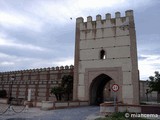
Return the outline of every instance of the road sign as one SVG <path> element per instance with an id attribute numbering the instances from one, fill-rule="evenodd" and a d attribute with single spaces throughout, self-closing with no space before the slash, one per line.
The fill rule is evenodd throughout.
<path id="1" fill-rule="evenodd" d="M 115 92 L 117 92 L 119 89 L 119 85 L 117 84 L 113 84 L 112 86 L 112 90 Z"/>
<path id="2" fill-rule="evenodd" d="M 119 85 L 118 84 L 114 84 L 112 85 L 112 89 L 114 92 L 114 109 L 116 113 L 116 93 L 119 89 Z"/>

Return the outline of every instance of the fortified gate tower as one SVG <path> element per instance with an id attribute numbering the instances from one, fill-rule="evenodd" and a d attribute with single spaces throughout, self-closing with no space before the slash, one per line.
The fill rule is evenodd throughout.
<path id="1" fill-rule="evenodd" d="M 117 101 L 126 104 L 139 105 L 139 79 L 138 75 L 137 54 L 136 38 L 135 29 L 133 11 L 129 10 L 125 12 L 125 16 L 121 17 L 120 11 L 115 13 L 115 18 L 111 18 L 111 14 L 106 14 L 105 19 L 102 19 L 101 15 L 97 15 L 95 21 L 93 21 L 91 16 L 87 17 L 87 22 L 84 22 L 82 17 L 76 18 L 76 31 L 75 54 L 74 78 L 74 89 L 73 98 L 74 100 L 87 101 L 91 104 L 97 104 L 97 102 L 104 102 L 104 91 L 111 92 L 110 86 L 114 83 L 119 85 L 121 87 L 117 93 Z M 105 87 L 108 84 L 110 84 L 106 90 Z"/>

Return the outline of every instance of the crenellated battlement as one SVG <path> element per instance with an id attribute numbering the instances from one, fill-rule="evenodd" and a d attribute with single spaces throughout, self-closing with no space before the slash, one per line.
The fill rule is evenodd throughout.
<path id="1" fill-rule="evenodd" d="M 14 71 L 0 72 L 0 75 L 7 74 L 15 74 L 24 73 L 28 73 L 41 72 L 53 71 L 64 70 L 70 70 L 74 69 L 74 66 L 72 65 L 68 66 L 68 65 L 64 66 L 58 66 L 54 67 L 42 68 L 32 69 L 22 70 Z"/>
<path id="2" fill-rule="evenodd" d="M 50 95 L 50 90 L 51 88 L 60 84 L 62 79 L 64 75 L 73 75 L 74 66 L 72 65 L 68 66 L 67 64 L 66 66 L 62 66 L 43 68 L 31 69 L 14 71 L 2 72 L 0 72 L 0 90 L 3 89 L 7 91 L 8 95 L 9 95 L 11 88 L 12 90 L 12 96 L 16 98 L 22 98 L 27 99 L 28 91 L 28 89 L 32 89 L 33 90 L 31 91 L 36 93 L 32 95 L 32 99 L 36 101 L 49 100 L 53 100 L 53 99 Z M 14 80 L 12 79 L 13 77 L 14 79 Z M 12 84 L 12 89 L 11 87 Z"/>
<path id="3" fill-rule="evenodd" d="M 76 23 L 80 25 L 80 30 L 96 29 L 110 28 L 117 27 L 125 26 L 129 26 L 130 21 L 131 21 L 135 20 L 133 18 L 133 10 L 129 10 L 125 11 L 125 16 L 121 16 L 121 13 L 120 12 L 116 12 L 115 15 L 115 16 L 116 17 L 112 18 L 110 13 L 108 13 L 106 14 L 104 20 L 101 15 L 98 14 L 96 17 L 96 20 L 93 20 L 91 16 L 89 16 L 88 15 L 87 20 L 85 23 L 84 18 L 80 17 L 79 16 L 76 20 Z"/>
<path id="4" fill-rule="evenodd" d="M 123 18 L 132 17 L 133 15 L 133 10 L 128 10 L 126 11 L 125 12 L 125 16 L 121 16 L 121 13 L 119 12 L 115 12 L 115 18 L 112 18 L 110 13 L 108 13 L 106 14 L 104 19 L 102 19 L 102 16 L 100 14 L 96 15 L 96 20 L 95 21 L 107 20 L 119 18 Z M 84 21 L 83 17 L 78 17 L 76 20 L 77 23 L 83 23 Z M 92 22 L 93 20 L 92 21 L 92 16 L 88 16 L 87 18 L 87 22 Z"/>
<path id="5" fill-rule="evenodd" d="M 110 13 L 108 13 L 106 14 L 104 20 L 100 14 L 96 15 L 96 20 L 93 20 L 91 16 L 88 16 L 87 19 L 86 23 L 82 17 L 77 18 L 76 21 L 76 28 L 78 28 L 77 30 L 81 31 L 80 32 L 80 40 L 91 40 L 107 38 L 112 37 L 116 37 L 129 35 L 129 29 L 131 28 L 135 28 L 134 21 L 133 10 L 129 10 L 125 11 L 125 16 L 121 16 L 121 13 L 119 12 L 115 12 L 115 16 L 116 17 L 112 18 Z"/>

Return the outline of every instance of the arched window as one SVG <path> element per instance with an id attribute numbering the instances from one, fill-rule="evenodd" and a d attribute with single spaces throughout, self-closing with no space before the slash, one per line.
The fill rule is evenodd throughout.
<path id="1" fill-rule="evenodd" d="M 102 49 L 100 52 L 100 59 L 106 59 L 105 51 Z"/>

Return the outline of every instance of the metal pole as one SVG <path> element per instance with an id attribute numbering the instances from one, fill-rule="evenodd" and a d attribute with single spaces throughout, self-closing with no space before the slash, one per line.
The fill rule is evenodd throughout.
<path id="1" fill-rule="evenodd" d="M 10 91 L 9 104 L 11 104 L 12 98 L 12 87 L 14 79 L 15 79 L 13 75 L 10 80 L 11 82 Z"/>
<path id="2" fill-rule="evenodd" d="M 116 112 L 116 92 L 114 92 L 114 112 Z"/>
<path id="3" fill-rule="evenodd" d="M 116 92 L 114 92 L 114 112 L 116 112 Z"/>
<path id="4" fill-rule="evenodd" d="M 10 100 L 12 100 L 12 91 L 13 81 L 11 81 L 11 91 L 10 96 Z"/>
<path id="5" fill-rule="evenodd" d="M 148 97 L 149 89 L 146 89 L 146 91 L 147 101 L 148 103 Z"/>
<path id="6" fill-rule="evenodd" d="M 10 90 L 9 94 L 10 92 L 9 97 L 9 104 L 11 104 L 12 94 L 12 82 L 11 80 L 10 86 Z"/>

